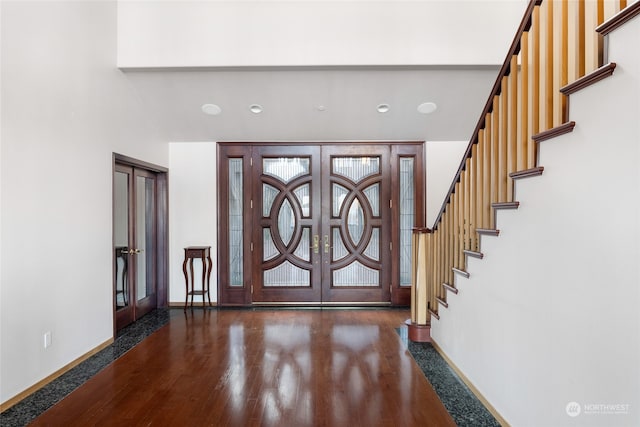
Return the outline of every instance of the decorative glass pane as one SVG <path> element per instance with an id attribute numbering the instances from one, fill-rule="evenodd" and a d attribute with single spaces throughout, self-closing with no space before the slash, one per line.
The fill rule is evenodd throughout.
<path id="1" fill-rule="evenodd" d="M 128 190 L 129 174 L 121 172 L 115 172 L 114 179 L 114 225 L 115 259 L 116 264 L 115 275 L 115 303 L 117 308 L 121 308 L 129 305 L 129 284 L 127 279 L 129 242 L 128 234 L 129 224 L 129 218 L 128 214 L 129 208 L 129 192 Z"/>
<path id="2" fill-rule="evenodd" d="M 343 204 L 346 197 L 349 191 L 344 187 L 340 185 L 334 183 L 332 186 L 332 213 L 333 217 L 338 217 Z"/>
<path id="3" fill-rule="evenodd" d="M 295 215 L 290 203 L 288 199 L 285 199 L 282 204 L 279 211 L 278 218 L 278 226 L 279 234 L 284 244 L 288 246 L 290 242 L 294 232 L 295 228 Z"/>
<path id="4" fill-rule="evenodd" d="M 310 271 L 298 267 L 286 261 L 273 269 L 263 271 L 263 282 L 265 287 L 310 287 Z"/>
<path id="5" fill-rule="evenodd" d="M 332 260 L 336 261 L 345 257 L 348 253 L 341 236 L 339 227 L 333 227 L 333 239 L 332 243 L 333 249 Z"/>
<path id="6" fill-rule="evenodd" d="M 279 190 L 272 186 L 267 184 L 263 184 L 263 217 L 269 217 L 272 206 L 275 199 L 279 192 Z"/>
<path id="7" fill-rule="evenodd" d="M 264 174 L 273 176 L 286 183 L 300 176 L 309 174 L 310 166 L 310 162 L 309 158 L 300 158 L 295 157 L 291 158 L 263 158 L 263 172 Z"/>
<path id="8" fill-rule="evenodd" d="M 243 159 L 229 159 L 228 201 L 229 233 L 229 269 L 230 273 L 229 282 L 229 286 L 243 286 L 243 174 Z"/>
<path id="9" fill-rule="evenodd" d="M 333 271 L 333 287 L 379 287 L 379 271 L 367 267 L 356 261 L 351 264 L 343 268 L 339 269 Z"/>
<path id="10" fill-rule="evenodd" d="M 297 248 L 293 254 L 306 261 L 310 261 L 310 253 L 311 249 L 310 236 L 310 228 L 305 226 L 302 230 L 302 236 Z"/>
<path id="11" fill-rule="evenodd" d="M 349 209 L 347 220 L 347 227 L 349 231 L 350 236 L 354 243 L 356 244 L 361 240 L 364 229 L 364 214 L 359 201 L 356 197 L 351 205 Z"/>
<path id="12" fill-rule="evenodd" d="M 380 260 L 380 227 L 376 227 L 372 229 L 372 235 L 368 245 L 364 252 L 364 255 L 376 261 Z"/>
<path id="13" fill-rule="evenodd" d="M 400 255 L 400 286 L 411 286 L 411 243 L 412 229 L 414 225 L 414 159 L 411 157 L 404 157 L 400 159 L 400 190 L 399 194 L 400 238 L 400 245 L 399 249 Z"/>
<path id="14" fill-rule="evenodd" d="M 377 157 L 334 157 L 332 159 L 333 173 L 349 178 L 356 183 L 366 177 L 380 173 L 380 159 Z"/>
<path id="15" fill-rule="evenodd" d="M 272 259 L 278 255 L 278 251 L 273 241 L 271 230 L 268 228 L 263 228 L 263 260 L 266 261 Z"/>
<path id="16" fill-rule="evenodd" d="M 305 184 L 298 187 L 293 191 L 297 198 L 302 210 L 302 214 L 305 218 L 309 216 L 310 208 L 310 184 Z"/>
<path id="17" fill-rule="evenodd" d="M 376 183 L 366 188 L 363 192 L 367 198 L 369 202 L 372 209 L 372 212 L 375 217 L 379 217 L 380 205 L 380 187 L 378 183 Z"/>
<path id="18" fill-rule="evenodd" d="M 152 293 L 154 284 L 153 261 L 155 257 L 153 241 L 155 227 L 153 214 L 155 206 L 155 180 L 142 176 L 136 176 L 136 249 L 140 251 L 136 258 L 137 265 L 136 296 L 138 301 L 142 300 Z"/>

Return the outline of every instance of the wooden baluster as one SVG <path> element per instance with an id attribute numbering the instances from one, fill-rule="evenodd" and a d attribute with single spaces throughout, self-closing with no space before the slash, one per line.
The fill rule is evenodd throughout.
<path id="1" fill-rule="evenodd" d="M 553 45 L 554 63 L 552 85 L 552 99 L 553 103 L 552 128 L 564 123 L 564 110 L 563 97 L 560 92 L 563 69 L 566 65 L 566 57 L 562 56 L 566 53 L 563 51 L 564 35 L 564 28 L 565 30 L 563 15 L 567 0 L 561 0 L 556 2 L 553 8 Z"/>
<path id="2" fill-rule="evenodd" d="M 447 271 L 447 261 L 449 258 L 449 221 L 447 221 L 446 212 L 443 215 L 442 234 L 440 234 L 440 245 L 442 248 L 440 252 L 441 253 L 440 266 L 440 279 L 441 283 L 449 283 L 449 279 Z"/>
<path id="3" fill-rule="evenodd" d="M 452 267 L 459 267 L 459 263 L 458 254 L 460 249 L 459 246 L 460 238 L 459 240 L 460 232 L 459 214 L 460 206 L 459 200 L 460 198 L 460 182 L 457 182 L 454 187 L 453 202 L 453 223 L 454 227 L 453 232 L 453 258 Z"/>
<path id="4" fill-rule="evenodd" d="M 541 117 L 540 130 L 543 131 L 553 128 L 554 122 L 554 100 L 555 96 L 554 89 L 554 66 L 555 62 L 554 43 L 554 12 L 553 1 L 547 1 L 542 4 L 541 13 L 544 12 L 541 18 L 544 22 L 545 31 L 541 35 L 543 39 L 541 46 L 544 46 L 544 51 L 541 60 L 544 65 L 544 74 L 541 84 L 541 108 L 544 113 Z"/>
<path id="5" fill-rule="evenodd" d="M 491 172 L 491 150 L 492 148 L 491 143 L 492 139 L 491 134 L 491 114 L 487 113 L 485 120 L 485 127 L 484 131 L 485 139 L 483 161 L 484 162 L 482 182 L 483 182 L 483 228 L 490 228 L 491 226 Z"/>
<path id="6" fill-rule="evenodd" d="M 577 60 L 578 64 L 576 80 L 585 75 L 586 71 L 586 40 L 585 35 L 586 13 L 585 0 L 578 0 L 577 17 Z"/>
<path id="7" fill-rule="evenodd" d="M 433 241 L 433 250 L 431 258 L 433 259 L 433 264 L 431 272 L 431 286 L 433 286 L 433 295 L 435 295 L 436 299 L 441 297 L 442 282 L 438 282 L 438 276 L 440 257 L 440 247 L 439 243 L 440 237 L 440 230 L 435 230 L 432 235 Z M 433 306 L 437 308 L 437 302 L 433 300 Z"/>
<path id="8" fill-rule="evenodd" d="M 438 310 L 438 306 L 436 296 L 436 289 L 433 284 L 432 275 L 432 269 L 428 269 L 426 272 L 426 281 L 429 298 L 427 307 L 437 312 Z M 434 251 L 435 251 L 434 242 L 434 237 L 432 233 L 427 233 L 427 257 L 432 261 Z M 427 321 L 430 317 L 428 309 L 425 315 Z M 430 265 L 434 265 L 431 261 Z"/>
<path id="9" fill-rule="evenodd" d="M 529 136 L 530 122 L 529 105 L 530 101 L 529 92 L 529 32 L 525 32 L 521 40 L 520 64 L 521 66 L 518 77 L 519 91 L 519 128 L 520 132 L 518 140 L 518 158 L 517 171 L 528 169 L 528 146 L 530 141 Z"/>
<path id="10" fill-rule="evenodd" d="M 464 197 L 463 199 L 464 191 L 464 171 L 461 172 L 460 180 L 457 185 L 456 194 L 456 221 L 457 225 L 456 230 L 456 244 L 457 248 L 455 253 L 456 259 L 454 266 L 458 268 L 462 268 L 461 263 L 460 254 L 463 250 L 463 246 L 464 225 L 462 219 L 462 215 L 464 208 Z"/>
<path id="11" fill-rule="evenodd" d="M 456 261 L 456 250 L 457 236 L 456 232 L 457 228 L 457 217 L 455 197 L 455 191 L 451 197 L 451 207 L 449 219 L 450 219 L 450 262 L 448 266 L 449 274 L 450 274 L 449 283 L 453 283 L 453 276 L 450 272 L 452 267 L 455 267 Z"/>
<path id="12" fill-rule="evenodd" d="M 569 0 L 562 0 L 561 23 L 561 41 L 560 45 L 561 55 L 560 80 L 559 85 L 560 89 L 568 84 L 569 68 L 569 64 L 571 60 L 569 56 Z M 560 122 L 564 123 L 568 120 L 567 97 L 558 91 L 560 114 Z"/>
<path id="13" fill-rule="evenodd" d="M 450 266 L 451 253 L 450 249 L 451 243 L 450 236 L 451 232 L 450 221 L 450 216 L 451 206 L 452 205 L 448 204 L 446 209 L 445 216 L 445 225 L 444 246 L 445 249 L 443 263 L 443 282 L 451 284 L 449 276 Z"/>
<path id="14" fill-rule="evenodd" d="M 460 229 L 459 233 L 459 240 L 460 240 L 458 257 L 459 261 L 458 264 L 460 269 L 464 269 L 464 261 L 463 250 L 465 249 L 466 231 L 466 223 L 467 217 L 465 217 L 465 209 L 466 179 L 467 171 L 463 171 L 461 175 L 460 187 L 459 189 L 460 193 L 459 198 L 459 225 Z"/>
<path id="15" fill-rule="evenodd" d="M 473 222 L 474 218 L 473 213 L 473 200 L 475 193 L 473 190 L 473 180 L 475 173 L 473 169 L 473 163 L 469 157 L 467 157 L 464 178 L 464 226 L 464 249 L 473 250 Z M 471 151 L 473 154 L 473 148 L 475 145 L 471 147 Z M 464 254 L 462 259 L 466 261 Z"/>
<path id="16" fill-rule="evenodd" d="M 438 228 L 436 236 L 436 244 L 437 250 L 435 255 L 437 268 L 436 269 L 436 274 L 435 285 L 438 291 L 438 296 L 443 297 L 445 293 L 445 289 L 441 286 L 444 281 L 442 277 L 442 255 L 444 251 L 443 248 L 443 229 Z"/>
<path id="17" fill-rule="evenodd" d="M 579 3 L 575 1 L 567 1 L 567 29 L 568 33 L 567 42 L 567 78 L 567 84 L 573 82 L 578 78 L 579 70 L 579 57 L 578 53 L 579 49 Z"/>
<path id="18" fill-rule="evenodd" d="M 491 194 L 489 208 L 489 212 L 490 228 L 495 228 L 495 216 L 491 207 L 491 203 L 499 202 L 499 196 L 498 192 L 499 188 L 498 181 L 499 183 L 499 135 L 500 123 L 499 121 L 500 105 L 498 96 L 494 96 L 493 101 L 492 123 L 491 140 Z"/>
<path id="19" fill-rule="evenodd" d="M 602 0 L 589 0 L 586 4 L 585 24 L 587 56 L 586 57 L 586 68 L 585 70 L 587 74 L 597 69 L 600 65 L 600 52 L 599 34 L 594 30 L 597 26 L 598 16 L 598 3 Z"/>
<path id="20" fill-rule="evenodd" d="M 441 236 L 442 240 L 441 244 L 443 248 L 442 255 L 442 259 L 441 266 L 442 264 L 441 275 L 442 275 L 441 279 L 443 283 L 449 284 L 448 270 L 447 268 L 449 264 L 449 230 L 448 211 L 450 207 L 448 205 L 443 216 L 443 235 Z"/>
<path id="21" fill-rule="evenodd" d="M 508 149 L 508 124 L 509 120 L 508 99 L 509 95 L 508 80 L 508 76 L 503 76 L 501 83 L 501 92 L 499 98 L 500 109 L 498 117 L 499 127 L 498 150 L 498 194 L 497 201 L 503 202 L 508 200 L 507 191 Z"/>
<path id="22" fill-rule="evenodd" d="M 478 144 L 474 144 L 471 148 L 471 170 L 470 169 L 471 175 L 469 183 L 469 229 L 469 235 L 471 238 L 471 245 L 470 249 L 473 251 L 478 251 L 478 240 L 476 237 L 476 227 L 478 227 L 478 181 Z"/>
<path id="23" fill-rule="evenodd" d="M 532 25 L 530 31 L 531 42 L 530 51 L 531 58 L 530 77 L 529 75 L 530 87 L 529 91 L 531 97 L 530 112 L 531 116 L 530 121 L 528 140 L 527 155 L 528 164 L 527 168 L 531 168 L 535 167 L 537 162 L 536 153 L 536 144 L 531 140 L 531 136 L 540 132 L 540 7 L 535 7 L 532 14 Z"/>
<path id="24" fill-rule="evenodd" d="M 475 228 L 484 228 L 484 223 L 483 215 L 484 209 L 483 205 L 484 201 L 484 156 L 485 134 L 484 129 L 480 129 L 478 133 L 477 154 L 476 185 L 477 189 L 476 204 L 477 202 L 476 224 Z"/>
<path id="25" fill-rule="evenodd" d="M 597 53 L 597 68 L 604 65 L 604 41 L 603 37 L 596 33 Z M 602 24 L 605 20 L 605 4 L 604 0 L 597 0 L 596 13 L 596 26 Z M 594 33 L 595 27 L 593 27 Z"/>
<path id="26" fill-rule="evenodd" d="M 507 159 L 507 174 L 506 178 L 507 182 L 507 197 L 504 201 L 514 201 L 513 181 L 508 175 L 513 172 L 517 171 L 518 149 L 518 124 L 519 120 L 518 111 L 518 82 L 517 55 L 513 55 L 510 62 L 510 73 L 508 79 L 508 124 Z"/>

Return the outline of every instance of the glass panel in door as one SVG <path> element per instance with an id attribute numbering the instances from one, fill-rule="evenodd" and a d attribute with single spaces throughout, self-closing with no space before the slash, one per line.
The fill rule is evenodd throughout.
<path id="1" fill-rule="evenodd" d="M 114 266 L 114 302 L 116 327 L 117 331 L 134 320 L 135 310 L 134 296 L 135 270 L 134 260 L 132 254 L 133 238 L 132 231 L 133 191 L 132 187 L 133 179 L 133 168 L 124 166 L 116 165 L 113 178 L 113 224 L 114 254 L 113 258 Z"/>
<path id="2" fill-rule="evenodd" d="M 124 172 L 116 171 L 114 177 L 114 252 L 115 307 L 118 309 L 128 306 L 130 302 L 128 273 L 129 261 L 129 198 L 128 185 L 130 174 Z"/>
<path id="3" fill-rule="evenodd" d="M 134 252 L 136 272 L 136 318 L 139 318 L 156 307 L 156 286 L 155 273 L 156 247 L 155 243 L 156 233 L 156 201 L 155 197 L 156 189 L 156 180 L 154 174 L 140 170 L 135 170 L 135 227 L 134 231 L 135 239 L 135 247 Z"/>

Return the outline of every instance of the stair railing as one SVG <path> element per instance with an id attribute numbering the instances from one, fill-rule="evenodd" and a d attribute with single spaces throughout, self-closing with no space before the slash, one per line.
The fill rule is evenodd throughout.
<path id="1" fill-rule="evenodd" d="M 573 127 L 573 123 L 568 123 L 568 104 L 566 91 L 560 90 L 601 67 L 604 59 L 604 42 L 596 27 L 626 7 L 627 0 L 531 0 L 504 62 L 431 232 L 427 237 L 429 250 L 426 256 L 428 271 L 427 286 L 431 288 L 426 294 L 428 299 L 426 306 L 433 316 L 438 317 L 438 305 L 447 306 L 446 295 L 449 291 L 457 293 L 454 283 L 454 275 L 470 276 L 465 270 L 466 256 L 482 257 L 479 248 L 480 235 L 498 235 L 495 222 L 495 209 L 517 208 L 513 191 L 515 179 L 542 174 L 543 168 L 537 166 L 537 142 Z"/>

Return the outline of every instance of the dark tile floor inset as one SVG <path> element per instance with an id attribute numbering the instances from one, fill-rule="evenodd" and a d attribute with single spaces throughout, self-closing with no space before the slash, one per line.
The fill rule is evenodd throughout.
<path id="1" fill-rule="evenodd" d="M 429 381 L 447 410 L 459 427 L 500 427 L 499 423 L 480 401 L 462 381 L 459 377 L 430 343 L 417 343 L 408 340 L 406 328 L 397 330 L 410 353 Z"/>
<path id="2" fill-rule="evenodd" d="M 0 414 L 0 427 L 11 427 L 26 426 L 42 413 L 53 406 L 105 367 L 141 342 L 145 338 L 169 322 L 170 314 L 169 309 L 158 309 L 146 315 L 134 323 L 122 329 L 112 344 L 81 363 L 42 388 L 33 393 L 15 405 Z"/>

